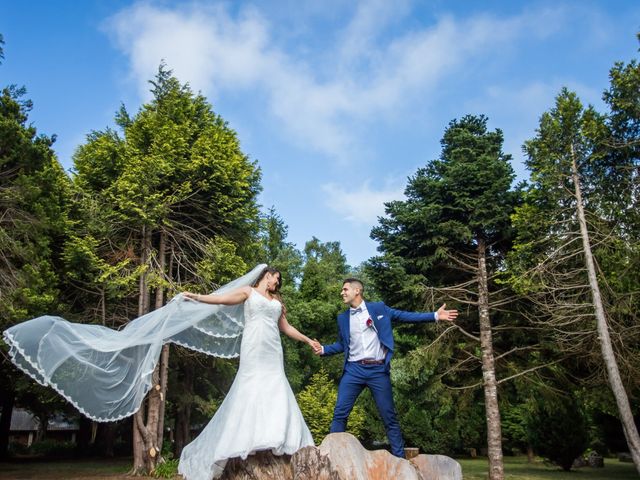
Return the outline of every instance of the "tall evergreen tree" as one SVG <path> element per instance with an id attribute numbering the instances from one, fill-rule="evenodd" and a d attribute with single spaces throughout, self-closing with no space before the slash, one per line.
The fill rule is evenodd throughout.
<path id="1" fill-rule="evenodd" d="M 468 302 L 477 306 L 481 351 L 481 361 L 487 424 L 487 437 L 491 480 L 504 478 L 502 456 L 500 420 L 492 328 L 490 316 L 492 283 L 491 278 L 500 266 L 510 241 L 510 217 L 519 196 L 510 188 L 515 176 L 510 165 L 510 156 L 502 152 L 503 137 L 501 130 L 487 131 L 487 117 L 466 116 L 450 123 L 443 136 L 441 157 L 420 170 L 410 179 L 405 192 L 408 200 L 391 202 L 386 207 L 387 218 L 380 218 L 380 225 L 372 230 L 372 238 L 379 241 L 382 256 L 372 259 L 370 268 L 384 297 L 404 301 L 399 296 L 406 295 L 404 302 L 424 303 L 425 285 L 445 286 L 454 283 L 464 283 L 464 290 L 471 293 L 473 298 Z"/>
<path id="2" fill-rule="evenodd" d="M 63 313 L 66 307 L 60 299 L 60 254 L 66 233 L 70 183 L 51 147 L 56 138 L 36 133 L 36 128 L 27 121 L 33 102 L 23 99 L 26 89 L 11 86 L 3 89 L 0 95 L 0 331 L 16 323 L 46 313 Z M 47 395 L 42 393 L 42 388 L 17 376 L 13 367 L 4 355 L 0 365 L 2 414 L 0 418 L 0 456 L 6 453 L 11 414 L 16 397 L 21 395 L 28 408 L 29 398 L 44 400 Z M 57 409 L 63 404 L 56 403 Z"/>
<path id="3" fill-rule="evenodd" d="M 513 283 L 522 291 L 530 295 L 537 305 L 536 316 L 552 328 L 563 351 L 573 352 L 576 357 L 590 359 L 592 365 L 604 365 L 634 461 L 640 472 L 640 442 L 618 361 L 611 333 L 611 312 L 607 311 L 607 296 L 615 298 L 615 291 L 603 291 L 602 286 L 607 276 L 607 267 L 598 266 L 598 255 L 602 259 L 611 258 L 608 248 L 624 257 L 629 251 L 628 242 L 619 240 L 622 233 L 611 219 L 616 216 L 611 206 L 626 203 L 615 198 L 629 198 L 625 191 L 618 195 L 602 191 L 610 168 L 603 159 L 602 139 L 607 138 L 606 121 L 591 107 L 584 109 L 576 94 L 564 88 L 556 99 L 555 107 L 541 117 L 536 137 L 525 143 L 527 165 L 531 172 L 531 183 L 525 195 L 525 202 L 513 218 L 518 234 L 515 251 L 512 257 Z"/>
<path id="4" fill-rule="evenodd" d="M 137 309 L 132 304 L 124 311 L 128 319 L 164 305 L 166 295 L 185 288 L 207 291 L 244 273 L 256 247 L 259 223 L 256 199 L 260 189 L 260 171 L 242 152 L 236 134 L 201 95 L 195 95 L 187 85 L 182 85 L 162 64 L 151 83 L 153 99 L 132 118 L 123 106 L 116 116 L 117 130 L 108 129 L 90 134 L 74 155 L 76 174 L 74 181 L 81 193 L 78 214 L 80 219 L 95 215 L 97 222 L 79 222 L 80 229 L 67 251 L 87 251 L 81 247 L 88 241 L 95 243 L 88 250 L 100 252 L 95 260 L 86 255 L 86 261 L 93 266 L 101 283 L 95 285 L 117 291 L 131 287 L 130 275 L 137 275 Z M 145 405 L 134 417 L 134 471 L 151 471 L 158 462 L 162 441 L 168 370 L 168 346 L 164 346 L 153 380 L 154 386 Z M 121 302 L 112 302 L 111 312 L 122 311 Z M 127 280 L 120 285 L 114 282 L 119 279 Z M 95 230 L 86 231 L 88 225 Z"/>

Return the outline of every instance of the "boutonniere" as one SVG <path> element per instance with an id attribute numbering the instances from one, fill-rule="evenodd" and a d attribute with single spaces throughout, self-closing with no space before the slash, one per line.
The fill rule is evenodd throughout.
<path id="1" fill-rule="evenodd" d="M 377 334 L 377 330 L 372 319 L 369 316 L 366 321 L 366 325 L 368 328 L 372 328 Z"/>

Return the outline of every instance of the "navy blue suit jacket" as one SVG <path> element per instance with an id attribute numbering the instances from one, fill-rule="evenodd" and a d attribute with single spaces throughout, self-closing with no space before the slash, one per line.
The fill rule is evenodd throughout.
<path id="1" fill-rule="evenodd" d="M 368 312 L 372 320 L 381 343 L 387 350 L 385 361 L 386 370 L 389 370 L 390 363 L 394 350 L 394 341 L 391 322 L 395 321 L 412 323 L 421 322 L 435 322 L 435 312 L 430 312 L 420 313 L 414 312 L 410 312 L 394 309 L 389 307 L 382 302 L 365 302 Z M 350 312 L 348 308 L 346 311 L 338 315 L 337 321 L 338 325 L 338 338 L 335 343 L 328 345 L 323 345 L 324 350 L 323 355 L 326 356 L 343 352 L 345 365 L 349 357 L 350 331 Z"/>

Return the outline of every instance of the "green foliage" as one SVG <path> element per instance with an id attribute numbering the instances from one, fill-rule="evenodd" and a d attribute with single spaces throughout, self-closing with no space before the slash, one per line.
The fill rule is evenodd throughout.
<path id="1" fill-rule="evenodd" d="M 386 206 L 387 217 L 380 220 L 380 225 L 373 229 L 371 237 L 380 242 L 380 250 L 385 254 L 375 259 L 371 265 L 374 269 L 388 266 L 405 271 L 411 283 L 449 283 L 453 272 L 442 268 L 451 263 L 448 256 L 475 253 L 477 240 L 482 239 L 497 253 L 504 248 L 510 234 L 510 216 L 518 199 L 517 193 L 511 190 L 514 174 L 510 164 L 511 157 L 502 152 L 503 137 L 501 130 L 487 131 L 487 117 L 464 116 L 461 120 L 451 121 L 442 138 L 442 151 L 440 159 L 434 160 L 411 177 L 405 191 L 408 200 L 389 202 Z M 377 284 L 385 297 L 400 286 L 390 282 Z M 404 281 L 402 272 L 393 275 Z"/>
<path id="2" fill-rule="evenodd" d="M 68 458 L 74 455 L 76 448 L 75 442 L 61 442 L 61 441 L 45 439 L 34 443 L 30 447 L 29 451 L 35 455 L 56 458 Z"/>
<path id="3" fill-rule="evenodd" d="M 394 361 L 391 370 L 397 409 L 404 436 L 408 445 L 419 447 L 423 452 L 446 452 L 461 451 L 467 446 L 479 446 L 485 444 L 482 438 L 485 431 L 485 418 L 483 406 L 479 400 L 483 392 L 477 390 L 465 391 L 459 393 L 446 388 L 437 372 L 445 365 L 450 354 L 446 346 L 442 345 L 429 349 L 418 347 L 405 356 Z"/>
<path id="4" fill-rule="evenodd" d="M 329 378 L 328 374 L 322 369 L 312 376 L 308 385 L 296 396 L 301 410 L 307 424 L 313 436 L 315 444 L 319 445 L 324 437 L 328 434 L 333 415 L 333 411 L 337 398 L 337 387 Z M 365 414 L 362 408 L 357 404 L 350 414 L 347 427 L 347 431 L 357 437 L 362 434 L 365 418 Z"/>
<path id="5" fill-rule="evenodd" d="M 178 469 L 179 459 L 168 459 L 163 462 L 158 464 L 155 468 L 152 473 L 153 477 L 158 478 L 174 478 L 178 473 Z"/>
<path id="6" fill-rule="evenodd" d="M 27 123 L 32 104 L 29 100 L 22 100 L 26 89 L 13 87 L 3 88 L 0 98 L 0 207 L 4 213 L 0 216 L 0 244 L 3 254 L 0 259 L 0 327 L 5 328 L 12 322 L 43 313 L 56 311 L 59 307 L 57 290 L 59 283 L 56 267 L 59 260 L 57 253 L 63 240 L 67 223 L 67 207 L 69 199 L 69 181 L 55 157 L 51 147 L 54 139 L 36 133 L 36 129 Z"/>
<path id="7" fill-rule="evenodd" d="M 338 313 L 345 308 L 340 297 L 342 282 L 348 271 L 345 257 L 338 242 L 330 242 L 324 243 L 314 238 L 306 243 L 303 257 L 302 278 L 297 289 L 285 289 L 285 299 L 288 321 L 310 338 L 316 338 L 322 343 L 329 343 L 335 341 L 337 330 L 336 318 Z M 343 357 L 338 355 L 328 358 L 320 358 L 313 354 L 306 344 L 285 340 L 285 370 L 295 392 L 300 389 L 321 366 L 326 369 L 331 379 L 337 380 L 342 375 Z"/>
<path id="8" fill-rule="evenodd" d="M 580 406 L 573 396 L 558 398 L 554 401 L 542 403 L 538 401 L 528 420 L 528 432 L 532 446 L 537 453 L 546 458 L 566 471 L 570 470 L 574 460 L 585 451 L 588 445 L 588 434 L 585 422 L 585 418 Z"/>
<path id="9" fill-rule="evenodd" d="M 466 307 L 456 323 L 468 332 L 478 332 L 478 299 L 481 284 L 485 285 L 493 301 L 506 297 L 510 291 L 497 285 L 495 275 L 501 268 L 512 239 L 511 216 L 520 199 L 520 191 L 512 189 L 514 177 L 510 156 L 502 151 L 503 137 L 501 130 L 488 130 L 486 116 L 467 116 L 449 123 L 441 139 L 442 150 L 439 158 L 430 162 L 409 179 L 405 192 L 407 199 L 386 204 L 386 215 L 370 235 L 379 242 L 380 255 L 369 260 L 365 268 L 384 300 L 396 308 L 433 311 L 446 301 L 450 309 L 457 306 L 437 291 L 441 287 L 461 286 L 452 293 Z M 399 325 L 394 328 L 396 341 L 395 361 L 392 372 L 396 383 L 398 409 L 401 413 L 402 426 L 408 441 L 428 451 L 461 450 L 467 445 L 482 446 L 485 418 L 480 392 L 471 390 L 456 398 L 447 386 L 480 385 L 481 352 L 479 344 L 459 335 L 444 336 L 442 345 L 432 343 L 442 327 L 431 325 Z M 480 279 L 477 266 L 480 256 L 486 261 L 489 279 Z M 508 315 L 491 311 L 491 323 L 495 325 L 511 320 Z M 495 351 L 503 340 L 507 349 L 511 349 L 502 332 L 492 332 Z"/>
<path id="10" fill-rule="evenodd" d="M 151 83 L 153 99 L 131 116 L 123 105 L 115 116 L 116 128 L 90 132 L 84 144 L 79 146 L 74 156 L 75 175 L 73 179 L 76 192 L 73 213 L 74 225 L 72 238 L 65 247 L 65 257 L 69 281 L 76 287 L 74 302 L 79 318 L 93 318 L 99 309 L 103 322 L 118 325 L 130 319 L 136 311 L 141 277 L 149 290 L 164 290 L 169 298 L 181 290 L 207 292 L 243 274 L 256 259 L 251 252 L 255 248 L 259 223 L 256 199 L 260 189 L 260 170 L 242 153 L 236 134 L 201 95 L 193 93 L 187 85 L 181 85 L 163 63 Z M 160 242 L 166 244 L 165 259 L 160 258 Z"/>
<path id="11" fill-rule="evenodd" d="M 281 273 L 283 285 L 293 285 L 299 278 L 302 272 L 302 266 L 303 260 L 301 254 L 292 243 L 286 241 L 288 229 L 284 221 L 277 213 L 272 206 L 261 219 L 261 232 L 260 236 L 262 255 L 262 261 L 279 270 Z"/>
<path id="12" fill-rule="evenodd" d="M 594 327 L 594 308 L 586 274 L 582 243 L 576 211 L 577 201 L 572 168 L 575 163 L 593 255 L 595 259 L 606 312 L 613 320 L 608 327 L 625 338 L 625 348 L 618 348 L 622 376 L 637 389 L 640 366 L 637 353 L 640 339 L 631 325 L 637 324 L 637 302 L 629 292 L 638 288 L 637 275 L 628 276 L 638 260 L 637 210 L 632 192 L 637 188 L 637 175 L 630 172 L 638 166 L 638 157 L 630 150 L 629 139 L 634 130 L 633 108 L 624 114 L 626 102 L 622 99 L 634 97 L 619 83 L 621 74 L 632 86 L 638 77 L 637 66 L 633 61 L 628 70 L 619 65 L 612 72 L 612 87 L 605 95 L 613 108 L 610 116 L 599 115 L 592 107 L 584 107 L 575 93 L 564 88 L 556 98 L 554 107 L 542 115 L 536 136 L 524 144 L 532 180 L 524 191 L 524 202 L 512 216 L 516 233 L 514 247 L 508 258 L 509 283 L 515 290 L 532 300 L 526 313 L 554 328 L 548 328 L 543 332 L 550 335 L 548 342 L 560 342 L 554 347 L 564 355 L 573 354 L 580 359 L 564 366 L 572 369 L 575 376 L 603 385 L 606 381 L 605 377 L 592 375 L 593 371 L 601 371 L 602 358 L 598 339 Z M 564 323 L 567 318 L 574 319 L 570 326 Z"/>
<path id="13" fill-rule="evenodd" d="M 346 262 L 346 258 L 341 250 L 339 242 L 328 242 L 324 243 L 315 237 L 305 244 L 304 253 L 305 263 L 303 269 L 300 287 L 300 294 L 304 300 L 321 300 L 331 302 L 339 298 L 342 283 L 349 270 Z"/>
<path id="14" fill-rule="evenodd" d="M 23 99 L 26 89 L 12 86 L 2 89 L 0 96 L 0 252 L 0 331 L 16 323 L 45 313 L 54 314 L 66 310 L 66 305 L 60 294 L 62 287 L 61 283 L 60 254 L 68 226 L 67 216 L 71 183 L 56 159 L 51 147 L 55 138 L 39 134 L 28 120 L 33 102 Z M 65 405 L 58 395 L 19 374 L 7 360 L 0 363 L 0 390 L 3 394 L 17 397 L 17 401 L 30 406 L 42 416 Z M 7 347 L 2 343 L 3 351 Z"/>
<path id="15" fill-rule="evenodd" d="M 248 266 L 244 261 L 237 253 L 238 245 L 232 241 L 223 237 L 216 237 L 216 238 L 208 240 L 203 249 L 202 258 L 196 265 L 198 276 L 202 279 L 202 283 L 211 290 L 211 286 L 224 284 L 244 274 L 248 270 Z"/>

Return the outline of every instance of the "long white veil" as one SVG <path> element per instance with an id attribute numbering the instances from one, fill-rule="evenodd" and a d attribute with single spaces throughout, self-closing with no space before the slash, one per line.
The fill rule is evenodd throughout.
<path id="1" fill-rule="evenodd" d="M 52 387 L 86 416 L 97 421 L 115 421 L 134 414 L 139 408 L 152 383 L 152 374 L 159 358 L 163 344 L 174 343 L 212 356 L 230 358 L 239 356 L 241 339 L 245 321 L 243 304 L 229 306 L 198 303 L 178 294 L 165 306 L 133 320 L 119 331 L 98 325 L 71 323 L 59 317 L 43 316 L 18 324 L 4 331 L 3 335 L 10 348 L 10 356 L 15 365 L 41 384 Z M 253 285 L 266 265 L 258 266 L 243 276 L 219 288 L 215 293 L 222 293 L 242 286 Z"/>

